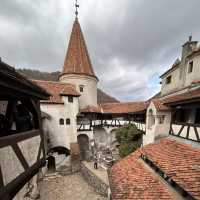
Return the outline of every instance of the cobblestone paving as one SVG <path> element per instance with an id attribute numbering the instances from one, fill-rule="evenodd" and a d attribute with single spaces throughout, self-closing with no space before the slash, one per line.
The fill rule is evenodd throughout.
<path id="1" fill-rule="evenodd" d="M 57 178 L 50 178 L 41 182 L 39 187 L 40 189 L 40 193 L 41 195 L 40 200 L 105 200 L 107 199 L 97 194 L 91 186 L 89 186 L 79 174 L 75 174 L 73 175 L 65 176 Z"/>

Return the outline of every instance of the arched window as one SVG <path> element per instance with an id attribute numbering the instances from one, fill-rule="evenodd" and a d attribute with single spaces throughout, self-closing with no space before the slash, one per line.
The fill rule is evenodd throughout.
<path id="1" fill-rule="evenodd" d="M 60 125 L 64 125 L 64 119 L 61 118 L 59 121 Z"/>
<path id="2" fill-rule="evenodd" d="M 66 120 L 66 125 L 70 125 L 70 119 L 68 117 Z"/>

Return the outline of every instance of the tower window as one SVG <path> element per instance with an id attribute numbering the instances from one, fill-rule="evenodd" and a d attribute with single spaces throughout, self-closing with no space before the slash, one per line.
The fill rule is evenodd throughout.
<path id="1" fill-rule="evenodd" d="M 79 91 L 82 92 L 84 91 L 84 86 L 80 85 L 79 87 Z"/>
<path id="2" fill-rule="evenodd" d="M 59 121 L 60 126 L 61 125 L 64 125 L 64 119 L 61 118 Z"/>
<path id="3" fill-rule="evenodd" d="M 68 102 L 73 103 L 73 97 L 72 96 L 68 96 Z"/>
<path id="4" fill-rule="evenodd" d="M 70 123 L 71 123 L 69 118 L 67 118 L 66 121 L 66 125 L 70 125 Z"/>
<path id="5" fill-rule="evenodd" d="M 172 76 L 168 76 L 166 79 L 166 84 L 170 84 L 171 82 L 171 80 Z"/>
<path id="6" fill-rule="evenodd" d="M 192 60 L 189 64 L 188 71 L 188 73 L 191 73 L 193 70 L 193 62 Z"/>

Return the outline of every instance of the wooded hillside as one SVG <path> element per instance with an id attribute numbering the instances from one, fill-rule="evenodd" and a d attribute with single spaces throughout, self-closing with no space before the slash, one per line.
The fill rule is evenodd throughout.
<path id="1" fill-rule="evenodd" d="M 51 81 L 58 81 L 58 77 L 60 73 L 59 71 L 53 72 L 52 73 L 46 72 L 42 72 L 38 70 L 22 69 L 18 69 L 17 71 L 25 76 L 30 79 L 42 80 Z M 98 104 L 103 103 L 108 103 L 119 102 L 118 100 L 102 91 L 103 90 L 99 89 L 98 88 L 97 95 Z"/>

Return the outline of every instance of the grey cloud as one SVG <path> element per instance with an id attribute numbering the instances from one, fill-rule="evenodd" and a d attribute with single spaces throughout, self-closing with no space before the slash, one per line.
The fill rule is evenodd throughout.
<path id="1" fill-rule="evenodd" d="M 199 10 L 200 4 L 200 0 L 192 0 L 188 1 L 178 0 L 120 0 L 116 1 L 112 0 L 100 0 L 96 1 L 90 0 L 85 1 L 80 0 L 80 22 L 87 42 L 93 65 L 97 74 L 101 81 L 100 86 L 106 91 L 114 95 L 121 100 L 145 99 L 154 93 L 159 90 L 159 84 L 150 87 L 151 77 L 156 74 L 160 74 L 164 72 L 180 54 L 181 46 L 190 34 L 193 34 L 194 39 L 200 40 L 200 14 Z M 51 71 L 61 70 L 74 17 L 74 1 L 56 0 L 41 1 L 37 0 L 33 1 L 29 0 L 1 0 L 0 5 L 0 23 L 3 30 L 0 33 L 0 56 L 7 62 L 18 67 L 32 68 Z"/>

